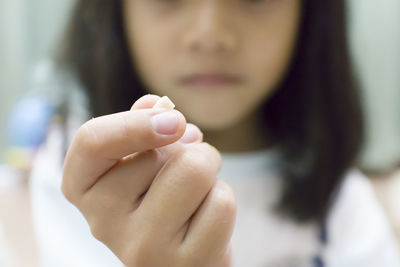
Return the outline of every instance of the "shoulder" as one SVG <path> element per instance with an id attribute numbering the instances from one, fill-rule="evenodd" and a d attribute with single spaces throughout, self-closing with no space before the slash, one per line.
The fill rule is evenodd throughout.
<path id="1" fill-rule="evenodd" d="M 334 263 L 332 266 L 399 266 L 398 257 L 398 250 L 392 229 L 375 194 L 373 187 L 365 175 L 364 175 L 357 169 L 351 169 L 346 175 L 337 193 L 336 199 L 327 218 L 328 243 L 325 255 L 329 262 Z"/>
<path id="2" fill-rule="evenodd" d="M 371 184 L 365 175 L 361 173 L 358 169 L 351 169 L 346 175 L 338 191 L 334 202 L 327 219 L 327 225 L 330 235 L 330 240 L 334 245 L 336 241 L 344 240 L 342 239 L 346 237 L 350 239 L 357 236 L 361 237 L 363 233 L 369 233 L 370 238 L 372 235 L 381 236 L 390 229 L 388 222 Z M 357 240 L 353 240 L 351 241 L 358 242 Z"/>
<path id="3" fill-rule="evenodd" d="M 339 215 L 350 212 L 354 213 L 354 208 L 357 208 L 357 213 L 361 213 L 366 217 L 369 213 L 376 212 L 381 213 L 381 209 L 378 201 L 375 195 L 373 188 L 371 184 L 367 178 L 362 172 L 357 169 L 350 169 L 346 174 L 341 185 L 338 190 L 337 195 L 330 214 L 331 219 L 337 218 Z M 372 212 L 367 212 L 369 210 Z"/>

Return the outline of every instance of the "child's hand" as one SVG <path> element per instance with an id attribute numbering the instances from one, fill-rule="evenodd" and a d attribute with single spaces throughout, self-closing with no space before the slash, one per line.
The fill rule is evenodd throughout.
<path id="1" fill-rule="evenodd" d="M 93 235 L 111 249 L 126 266 L 133 267 L 192 267 L 212 266 L 219 267 L 231 266 L 231 259 L 229 242 L 234 226 L 236 205 L 233 193 L 227 185 L 215 179 L 221 163 L 220 155 L 216 149 L 206 143 L 202 143 L 202 134 L 195 125 L 189 126 L 196 133 L 191 137 L 185 136 L 183 140 L 193 143 L 186 144 L 177 141 L 184 135 L 186 122 L 184 116 L 176 110 L 150 109 L 159 97 L 152 95 L 147 95 L 136 102 L 131 111 L 114 114 L 90 120 L 79 129 L 68 151 L 64 165 L 62 190 L 67 199 L 77 206 L 89 223 Z M 156 114 L 171 112 L 170 118 L 176 116 L 176 128 L 171 121 L 164 129 L 164 135 L 157 134 L 154 130 L 152 120 Z M 163 118 L 161 126 L 167 121 Z"/>

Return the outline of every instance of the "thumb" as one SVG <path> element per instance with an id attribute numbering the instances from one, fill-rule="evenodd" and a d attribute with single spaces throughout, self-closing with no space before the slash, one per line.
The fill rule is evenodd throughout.
<path id="1" fill-rule="evenodd" d="M 82 125 L 77 132 L 67 153 L 63 171 L 64 177 L 62 186 L 64 194 L 68 194 L 68 192 L 84 192 L 94 184 L 98 178 L 106 172 L 122 158 L 130 154 L 160 147 L 174 143 L 182 137 L 185 131 L 186 125 L 186 120 L 180 112 L 176 110 L 169 111 L 165 109 L 140 109 L 132 111 L 122 112 L 96 118 L 89 121 Z"/>

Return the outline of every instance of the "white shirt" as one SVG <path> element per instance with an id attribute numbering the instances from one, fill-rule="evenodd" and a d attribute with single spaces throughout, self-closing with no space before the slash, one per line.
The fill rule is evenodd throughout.
<path id="1" fill-rule="evenodd" d="M 267 151 L 239 154 L 224 154 L 222 168 L 219 176 L 231 185 L 235 193 L 238 204 L 238 213 L 236 226 L 233 236 L 234 253 L 236 266 L 311 266 L 311 260 L 319 255 L 325 266 L 340 267 L 357 267 L 400 266 L 398 251 L 394 235 L 381 208 L 370 183 L 360 171 L 353 169 L 348 172 L 341 186 L 332 209 L 329 213 L 326 228 L 328 242 L 325 246 L 320 239 L 321 230 L 319 225 L 312 224 L 300 225 L 278 216 L 272 209 L 279 198 L 282 185 L 278 174 L 274 171 L 274 151 Z"/>

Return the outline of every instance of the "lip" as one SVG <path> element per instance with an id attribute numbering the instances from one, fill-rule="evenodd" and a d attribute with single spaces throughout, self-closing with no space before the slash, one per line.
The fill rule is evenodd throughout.
<path id="1" fill-rule="evenodd" d="M 198 74 L 194 74 L 186 76 L 181 79 L 181 81 L 184 85 L 189 86 L 201 87 L 208 88 L 223 87 L 235 85 L 241 82 L 241 78 L 239 77 L 240 76 L 223 73 L 196 73 Z"/>

